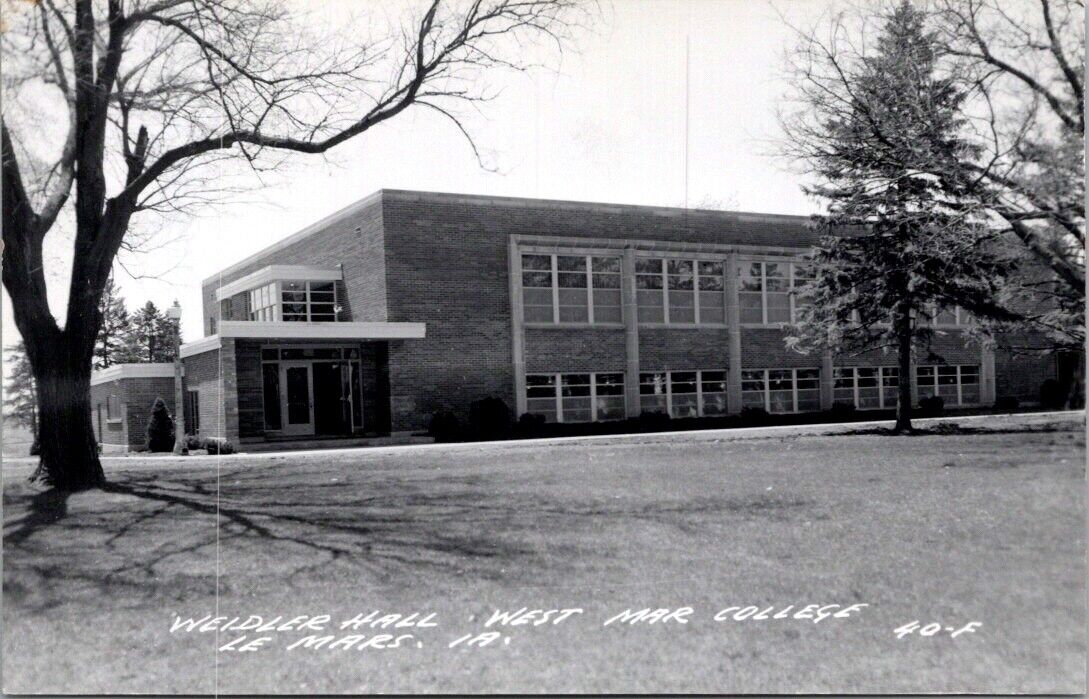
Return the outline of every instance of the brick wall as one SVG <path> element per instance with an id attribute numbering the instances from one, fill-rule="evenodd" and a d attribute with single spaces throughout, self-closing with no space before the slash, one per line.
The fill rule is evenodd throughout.
<path id="1" fill-rule="evenodd" d="M 220 394 L 219 373 L 219 350 L 213 350 L 188 357 L 183 360 L 185 367 L 185 380 L 186 390 L 198 390 L 198 406 L 201 437 L 222 437 L 224 424 L 223 413 L 223 402 Z"/>
<path id="2" fill-rule="evenodd" d="M 125 398 L 124 386 L 122 380 L 117 380 L 91 386 L 90 394 L 91 400 L 92 422 L 97 440 L 105 445 L 128 446 L 129 442 L 127 423 L 124 418 Z M 116 397 L 119 410 L 118 419 L 114 421 L 110 421 L 107 416 L 107 400 L 111 395 Z"/>
<path id="3" fill-rule="evenodd" d="M 641 371 L 692 370 L 728 369 L 728 331 L 724 329 L 676 329 L 643 327 L 639 329 L 639 359 Z"/>
<path id="4" fill-rule="evenodd" d="M 341 306 L 344 310 L 343 319 L 358 321 L 386 321 L 386 291 L 383 247 L 382 208 L 378 199 L 371 202 L 351 207 L 332 216 L 309 234 L 278 249 L 265 252 L 206 282 L 202 288 L 205 335 L 210 334 L 208 318 L 218 317 L 214 294 L 216 288 L 272 264 L 303 265 L 331 268 L 343 263 L 344 282 L 338 289 Z M 241 312 L 232 313 L 233 319 L 245 319 Z M 243 303 L 233 303 L 234 308 L 245 308 Z"/>
<path id="5" fill-rule="evenodd" d="M 592 330 L 527 328 L 525 341 L 526 371 L 531 373 L 574 372 L 623 372 L 625 368 L 625 334 L 623 329 L 596 329 Z"/>
<path id="6" fill-rule="evenodd" d="M 776 328 L 743 328 L 741 330 L 741 357 L 743 369 L 774 368 L 819 368 L 821 364 L 821 355 L 812 353 L 804 355 L 785 346 L 786 331 Z"/>
<path id="7" fill-rule="evenodd" d="M 423 429 L 434 410 L 450 409 L 465 414 L 470 401 L 496 394 L 514 407 L 508 267 L 508 238 L 511 234 L 760 245 L 806 245 L 817 240 L 802 218 L 753 216 L 715 212 L 690 212 L 687 216 L 678 210 L 489 199 L 383 191 L 389 320 L 427 322 L 427 339 L 390 342 L 390 374 L 394 431 Z M 526 329 L 526 371 L 623 371 L 625 363 L 623 330 Z M 700 362 L 725 365 L 725 333 L 694 332 L 676 340 L 650 335 L 646 346 L 652 361 L 673 363 L 692 351 Z"/>

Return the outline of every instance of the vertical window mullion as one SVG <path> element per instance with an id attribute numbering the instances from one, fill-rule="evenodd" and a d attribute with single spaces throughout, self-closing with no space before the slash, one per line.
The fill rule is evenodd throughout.
<path id="1" fill-rule="evenodd" d="M 553 313 L 553 323 L 557 324 L 560 322 L 559 303 L 559 295 L 557 261 L 557 254 L 550 255 L 551 265 L 551 285 Z"/>
<path id="2" fill-rule="evenodd" d="M 766 263 L 760 261 L 761 287 L 762 313 L 762 325 L 767 325 L 767 300 Z"/>
<path id="3" fill-rule="evenodd" d="M 555 383 L 554 395 L 557 418 L 557 422 L 562 423 L 563 419 L 562 392 L 561 386 L 562 378 L 562 374 L 554 373 Z"/>
<path id="4" fill-rule="evenodd" d="M 670 323 L 669 304 L 668 281 L 668 260 L 662 257 L 662 282 L 663 304 L 663 319 L 666 324 Z"/>
<path id="5" fill-rule="evenodd" d="M 590 382 L 590 393 L 591 403 L 590 407 L 591 417 L 591 422 L 597 422 L 596 393 L 596 373 L 591 372 L 589 376 Z"/>
<path id="6" fill-rule="evenodd" d="M 692 259 L 693 279 L 693 292 L 694 314 L 694 325 L 700 325 L 700 306 L 699 259 Z"/>
<path id="7" fill-rule="evenodd" d="M 795 292 L 794 269 L 794 263 L 787 264 L 788 270 L 788 286 L 789 314 L 790 322 L 792 323 L 796 322 L 795 317 Z"/>
<path id="8" fill-rule="evenodd" d="M 585 268 L 587 291 L 587 295 L 588 313 L 587 317 L 590 324 L 594 323 L 593 285 L 592 266 L 591 255 L 585 255 Z"/>

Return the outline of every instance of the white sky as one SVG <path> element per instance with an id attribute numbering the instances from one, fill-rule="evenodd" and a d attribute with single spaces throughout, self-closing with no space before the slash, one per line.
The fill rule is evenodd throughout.
<path id="1" fill-rule="evenodd" d="M 793 41 L 778 12 L 796 24 L 805 24 L 828 5 L 817 0 L 770 3 L 763 0 L 616 0 L 603 10 L 603 22 L 592 32 L 581 35 L 578 53 L 567 53 L 558 71 L 493 76 L 490 83 L 503 86 L 502 94 L 469 123 L 478 144 L 500 172 L 490 173 L 479 168 L 467 144 L 454 127 L 430 112 L 412 110 L 333 151 L 327 159 L 299 156 L 287 173 L 264 176 L 265 186 L 219 208 L 217 212 L 167 226 L 161 237 L 174 241 L 158 250 L 123 258 L 130 272 L 159 278 L 132 279 L 120 268 L 115 275 L 131 311 L 150 299 L 163 309 L 177 297 L 184 308 L 183 334 L 187 342 L 202 335 L 199 284 L 204 277 L 383 187 L 637 204 L 680 206 L 686 202 L 686 37 L 689 47 L 687 161 L 688 203 L 693 206 L 718 202 L 731 209 L 786 214 L 811 214 L 817 207 L 800 192 L 798 177 L 773 155 L 771 140 L 778 136 L 776 110 L 787 87 L 780 77 L 782 52 Z M 3 341 L 6 346 L 18 338 L 5 291 L 3 303 Z M 68 281 L 51 274 L 51 305 L 60 314 Z M 53 244 L 53 255 L 70 255 L 70 250 Z"/>

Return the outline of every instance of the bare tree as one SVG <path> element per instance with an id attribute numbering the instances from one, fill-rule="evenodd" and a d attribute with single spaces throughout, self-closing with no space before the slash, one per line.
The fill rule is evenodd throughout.
<path id="1" fill-rule="evenodd" d="M 302 17 L 303 2 L 283 5 L 272 0 L 42 0 L 8 5 L 3 43 L 5 97 L 2 132 L 3 170 L 3 277 L 37 382 L 42 448 L 40 473 L 58 489 L 84 489 L 104 483 L 90 420 L 89 382 L 94 344 L 101 320 L 98 302 L 133 219 L 149 211 L 183 210 L 223 191 L 218 169 L 225 159 L 239 159 L 255 170 L 277 166 L 286 153 L 320 154 L 416 106 L 443 114 L 472 143 L 459 110 L 490 98 L 481 80 L 483 70 L 527 68 L 530 46 L 543 42 L 562 51 L 583 14 L 582 0 L 430 0 L 383 40 L 363 42 L 358 25 L 334 33 L 317 31 L 323 24 Z M 71 276 L 63 325 L 50 312 L 42 253 L 43 239 L 67 216 L 74 234 Z M 62 135 L 53 145 L 47 142 L 49 124 L 58 124 Z"/>
<path id="2" fill-rule="evenodd" d="M 1044 300 L 1043 309 L 1030 318 L 1062 345 L 1078 347 L 1084 344 L 1085 267 L 1084 109 L 1085 9 L 1082 0 L 1034 0 L 1015 4 L 996 0 L 934 0 L 935 23 L 962 79 L 971 84 L 977 96 L 975 107 L 987 153 L 974 164 L 980 173 L 1001 195 L 993 210 L 1003 226 L 1050 275 L 1025 278 L 1020 289 L 1021 303 Z"/>

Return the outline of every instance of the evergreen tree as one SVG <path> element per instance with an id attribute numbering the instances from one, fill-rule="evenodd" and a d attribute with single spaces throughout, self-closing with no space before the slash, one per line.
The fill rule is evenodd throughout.
<path id="1" fill-rule="evenodd" d="M 5 388 L 5 394 L 3 403 L 7 418 L 19 425 L 31 431 L 33 436 L 32 455 L 38 452 L 38 419 L 36 386 L 30 364 L 26 354 L 24 343 L 21 341 L 8 348 L 8 364 L 10 371 Z"/>
<path id="2" fill-rule="evenodd" d="M 965 135 L 966 125 L 961 112 L 965 96 L 954 76 L 942 76 L 939 70 L 940 44 L 926 26 L 927 16 L 905 0 L 886 13 L 874 54 L 850 60 L 838 55 L 825 56 L 823 76 L 811 63 L 800 93 L 805 115 L 784 125 L 793 142 L 789 152 L 801 158 L 815 181 L 806 191 L 826 204 L 827 213 L 819 218 L 826 232 L 815 256 L 818 277 L 802 293 L 801 320 L 789 343 L 796 348 L 854 352 L 880 348 L 896 351 L 900 371 L 896 431 L 911 430 L 912 352 L 928 345 L 933 331 L 925 321 L 934 308 L 959 306 L 985 317 L 1006 318 L 1011 314 L 995 302 L 1012 263 L 1000 255 L 984 219 L 992 194 L 966 164 L 974 161 L 979 151 Z"/>
<path id="3" fill-rule="evenodd" d="M 172 362 L 175 354 L 175 322 L 166 317 L 150 300 L 145 305 L 132 315 L 130 323 L 131 330 L 127 344 L 128 350 L 137 362 Z"/>
<path id="4" fill-rule="evenodd" d="M 155 400 L 146 430 L 145 447 L 152 452 L 171 452 L 174 445 L 174 422 L 161 396 Z"/>
<path id="5" fill-rule="evenodd" d="M 120 294 L 111 276 L 107 281 L 100 305 L 100 312 L 102 316 L 101 326 L 95 344 L 93 365 L 95 369 L 105 368 L 114 364 L 140 361 L 130 343 L 130 320 L 124 299 Z"/>

